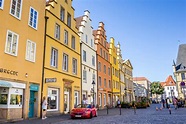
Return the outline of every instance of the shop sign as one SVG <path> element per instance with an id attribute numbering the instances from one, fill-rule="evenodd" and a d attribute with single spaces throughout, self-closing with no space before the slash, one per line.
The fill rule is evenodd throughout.
<path id="1" fill-rule="evenodd" d="M 33 91 L 38 91 L 39 90 L 39 86 L 35 84 L 31 84 L 30 86 L 30 90 Z"/>
<path id="2" fill-rule="evenodd" d="M 45 78 L 45 82 L 47 83 L 52 82 L 57 82 L 57 78 Z"/>
<path id="3" fill-rule="evenodd" d="M 3 73 L 13 75 L 18 76 L 18 72 L 13 70 L 6 69 L 2 68 L 0 68 L 0 73 Z"/>
<path id="4" fill-rule="evenodd" d="M 185 82 L 181 82 L 180 84 L 182 87 L 185 86 Z"/>

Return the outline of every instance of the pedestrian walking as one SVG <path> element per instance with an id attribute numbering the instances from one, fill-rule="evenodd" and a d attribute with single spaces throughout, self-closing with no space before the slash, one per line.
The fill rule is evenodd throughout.
<path id="1" fill-rule="evenodd" d="M 162 101 L 161 100 L 163 108 L 165 108 L 165 100 L 163 98 Z"/>
<path id="2" fill-rule="evenodd" d="M 47 101 L 45 96 L 43 97 L 42 106 L 42 111 L 43 109 L 42 114 L 42 119 L 46 119 L 47 117 L 46 118 L 47 106 Z"/>
<path id="3" fill-rule="evenodd" d="M 178 102 L 176 98 L 174 96 L 173 101 L 173 103 L 176 110 L 177 108 L 177 104 Z"/>
<path id="4" fill-rule="evenodd" d="M 121 102 L 120 102 L 119 98 L 117 102 L 117 107 L 120 107 Z"/>

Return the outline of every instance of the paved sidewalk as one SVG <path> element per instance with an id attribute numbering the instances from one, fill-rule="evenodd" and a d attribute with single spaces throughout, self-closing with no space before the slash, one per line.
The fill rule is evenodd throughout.
<path id="1" fill-rule="evenodd" d="M 20 124 L 50 124 L 55 123 L 60 121 L 64 121 L 70 119 L 70 115 L 68 114 L 60 114 L 62 115 L 49 116 L 45 119 L 43 120 L 40 118 L 36 118 L 23 120 L 21 121 L 7 122 L 4 124 L 13 124 L 11 123 Z"/>
<path id="2" fill-rule="evenodd" d="M 43 120 L 41 118 L 37 118 L 22 120 L 18 121 L 6 122 L 0 122 L 0 124 L 13 124 L 11 123 L 20 124 L 52 124 L 58 122 L 65 121 L 70 119 L 70 115 L 68 114 L 60 114 L 62 115 L 47 116 L 47 118 Z M 107 111 L 106 109 L 98 110 L 98 116 L 108 116 L 119 115 L 120 113 L 120 112 L 119 108 L 111 108 L 113 109 L 108 109 L 108 113 L 107 115 Z"/>

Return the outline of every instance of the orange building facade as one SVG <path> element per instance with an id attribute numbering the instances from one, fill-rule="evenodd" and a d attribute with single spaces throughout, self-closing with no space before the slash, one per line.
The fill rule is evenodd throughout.
<path id="1" fill-rule="evenodd" d="M 112 91 L 111 74 L 110 60 L 109 51 L 109 45 L 106 38 L 106 32 L 104 28 L 104 23 L 102 22 L 100 22 L 97 30 L 94 30 L 94 34 L 96 47 L 97 63 L 97 74 L 98 76 L 97 81 L 98 97 L 97 95 L 98 100 L 98 104 L 101 109 L 105 107 L 107 105 L 111 105 L 112 103 Z"/>

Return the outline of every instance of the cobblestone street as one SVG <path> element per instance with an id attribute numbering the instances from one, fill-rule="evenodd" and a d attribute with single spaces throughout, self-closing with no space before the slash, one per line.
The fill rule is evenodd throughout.
<path id="1" fill-rule="evenodd" d="M 19 122 L 15 122 L 13 123 L 20 124 L 186 124 L 185 117 L 186 119 L 186 108 L 180 108 L 176 110 L 173 108 L 171 108 L 171 114 L 169 114 L 169 110 L 167 109 L 160 110 L 156 111 L 155 108 L 160 106 L 160 104 L 152 104 L 151 107 L 146 108 L 148 109 L 137 109 L 135 115 L 133 109 L 121 109 L 121 116 L 118 108 L 113 109 L 109 109 L 108 114 L 107 116 L 107 110 L 99 110 L 98 115 L 99 113 L 98 117 L 95 117 L 91 119 L 70 119 L 70 117 L 69 115 L 65 115 L 49 117 L 45 120 L 37 119 L 28 120 L 24 120 Z"/>

